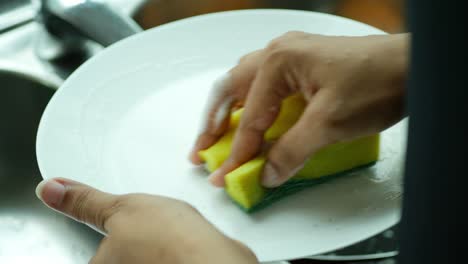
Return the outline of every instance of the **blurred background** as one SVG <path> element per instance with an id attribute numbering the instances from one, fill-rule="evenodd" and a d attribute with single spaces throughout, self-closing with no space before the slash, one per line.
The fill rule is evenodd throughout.
<path id="1" fill-rule="evenodd" d="M 296 0 L 221 0 L 200 0 L 196 1 L 192 0 L 150 0 L 141 11 L 135 17 L 143 27 L 148 28 L 186 17 L 207 13 L 229 10 L 259 8 L 281 8 L 305 10 L 309 10 L 330 13 L 346 17 L 369 24 L 390 33 L 404 32 L 405 28 L 404 13 L 403 8 L 404 0 Z"/>

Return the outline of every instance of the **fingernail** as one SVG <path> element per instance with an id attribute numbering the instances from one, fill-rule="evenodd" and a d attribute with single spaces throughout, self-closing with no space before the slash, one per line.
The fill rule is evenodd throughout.
<path id="1" fill-rule="evenodd" d="M 52 179 L 50 180 L 45 180 L 39 183 L 37 187 L 36 188 L 36 193 L 37 197 L 47 205 L 51 207 L 56 208 L 60 206 L 64 198 L 66 190 L 66 187 L 62 184 Z"/>
<path id="2" fill-rule="evenodd" d="M 201 159 L 199 157 L 198 151 L 194 149 L 190 152 L 188 157 L 189 161 L 190 161 L 195 165 L 201 165 L 202 163 Z"/>
<path id="3" fill-rule="evenodd" d="M 264 167 L 262 177 L 262 184 L 266 187 L 270 187 L 268 188 L 275 187 L 278 185 L 279 178 L 279 174 L 277 170 L 269 163 L 267 163 Z"/>
<path id="4" fill-rule="evenodd" d="M 214 185 L 218 187 L 222 187 L 223 186 L 222 183 L 220 183 L 219 177 L 221 177 L 221 173 L 223 173 L 218 169 L 209 175 L 208 180 Z"/>

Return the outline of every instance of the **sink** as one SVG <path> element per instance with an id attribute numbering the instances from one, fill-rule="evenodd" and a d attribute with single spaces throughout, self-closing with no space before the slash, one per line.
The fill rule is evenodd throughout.
<path id="1" fill-rule="evenodd" d="M 45 263 L 87 263 L 101 239 L 100 235 L 89 228 L 65 217 L 45 207 L 36 197 L 34 193 L 35 187 L 42 179 L 38 169 L 35 153 L 35 143 L 36 133 L 41 114 L 56 88 L 36 77 L 27 74 L 4 70 L 0 70 L 0 119 L 2 123 L 0 131 L 0 263 Z"/>

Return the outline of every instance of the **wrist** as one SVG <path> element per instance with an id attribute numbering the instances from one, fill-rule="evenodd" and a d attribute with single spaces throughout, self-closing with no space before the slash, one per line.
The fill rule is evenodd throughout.
<path id="1" fill-rule="evenodd" d="M 383 35 L 375 36 L 371 50 L 371 56 L 376 59 L 379 68 L 378 72 L 384 73 L 381 77 L 386 82 L 393 84 L 394 88 L 401 90 L 402 96 L 405 91 L 405 86 L 408 74 L 409 50 L 410 33 L 405 33 L 403 34 Z"/>

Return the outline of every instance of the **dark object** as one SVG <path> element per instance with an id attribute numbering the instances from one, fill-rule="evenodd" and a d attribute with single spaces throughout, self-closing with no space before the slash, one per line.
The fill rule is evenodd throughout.
<path id="1" fill-rule="evenodd" d="M 48 61 L 54 61 L 62 58 L 66 58 L 69 54 L 87 54 L 89 48 L 86 43 L 91 40 L 105 47 L 125 38 L 142 31 L 141 27 L 129 17 L 102 1 L 94 0 L 41 0 L 41 7 L 37 19 L 43 25 L 45 30 L 41 35 L 36 50 L 37 55 L 42 59 Z"/>
<path id="2" fill-rule="evenodd" d="M 325 261 L 344 261 L 341 263 L 352 263 L 352 261 L 358 261 L 367 260 L 371 263 L 378 263 L 377 260 L 390 258 L 391 257 L 395 257 L 398 253 L 398 240 L 399 236 L 398 232 L 399 229 L 397 224 L 381 233 L 360 242 L 326 254 L 310 257 L 310 259 Z M 313 264 L 317 262 L 309 262 Z"/>
<path id="3" fill-rule="evenodd" d="M 465 115 L 468 111 L 468 88 L 466 84 L 467 40 L 465 36 L 467 15 L 462 13 L 466 10 L 454 1 L 430 1 L 415 0 L 409 1 L 408 14 L 412 34 L 411 68 L 408 89 L 408 112 L 410 116 L 409 136 L 406 169 L 404 203 L 400 234 L 400 251 L 399 264 L 457 263 L 467 251 L 467 244 L 462 234 L 466 228 L 466 217 L 462 216 L 465 206 L 467 188 L 466 181 L 466 171 L 468 139 L 467 119 Z"/>
<path id="4" fill-rule="evenodd" d="M 0 4 L 0 13 L 14 9 L 20 7 L 27 5 L 31 1 L 27 0 L 9 0 L 7 1 L 1 1 Z"/>

